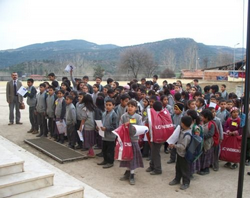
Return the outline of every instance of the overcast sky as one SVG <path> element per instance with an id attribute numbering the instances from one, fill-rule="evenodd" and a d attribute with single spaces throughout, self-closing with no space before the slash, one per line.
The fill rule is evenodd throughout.
<path id="1" fill-rule="evenodd" d="M 172 38 L 186 37 L 191 38 L 198 42 L 211 45 L 223 45 L 233 47 L 235 44 L 240 43 L 237 47 L 245 47 L 245 42 L 243 26 L 245 20 L 245 30 L 246 28 L 247 0 L 142 0 L 128 0 L 124 1 L 114 0 L 11 0 L 0 0 L 0 50 L 17 48 L 23 46 L 35 43 L 41 43 L 51 41 L 81 39 L 100 44 L 115 44 L 121 46 L 125 46 L 157 41 Z M 245 12 L 243 10 L 243 5 L 245 1 Z"/>

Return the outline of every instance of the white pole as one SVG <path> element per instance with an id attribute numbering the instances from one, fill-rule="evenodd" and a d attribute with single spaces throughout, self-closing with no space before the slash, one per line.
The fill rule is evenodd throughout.
<path id="1" fill-rule="evenodd" d="M 234 82 L 235 74 L 235 47 L 241 43 L 238 43 L 234 45 L 234 51 L 233 64 L 233 70 L 234 68 L 233 76 L 233 80 Z"/>

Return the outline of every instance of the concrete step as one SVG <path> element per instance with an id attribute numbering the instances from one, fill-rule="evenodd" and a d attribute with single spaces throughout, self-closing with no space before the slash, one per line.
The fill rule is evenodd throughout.
<path id="1" fill-rule="evenodd" d="M 83 187 L 79 187 L 77 188 L 73 187 L 57 186 L 52 186 L 50 187 L 49 187 L 33 191 L 24 193 L 17 195 L 11 197 L 14 198 L 25 198 L 23 197 L 32 198 L 72 198 L 83 197 Z"/>
<path id="2" fill-rule="evenodd" d="M 0 159 L 0 177 L 3 176 L 16 173 L 20 173 L 24 171 L 23 169 L 24 165 L 24 160 L 18 157 L 12 153 L 2 146 L 0 146 L 0 154 L 1 152 Z"/>
<path id="3" fill-rule="evenodd" d="M 0 177 L 0 197 L 6 197 L 26 192 L 43 188 L 54 185 L 53 184 L 53 180 L 54 174 L 49 171 L 47 172 L 44 171 L 40 172 L 32 172 L 28 171 L 26 172 L 18 173 L 4 176 Z"/>

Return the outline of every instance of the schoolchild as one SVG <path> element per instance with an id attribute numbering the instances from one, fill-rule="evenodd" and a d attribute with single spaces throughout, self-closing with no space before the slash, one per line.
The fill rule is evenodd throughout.
<path id="1" fill-rule="evenodd" d="M 66 120 L 67 132 L 68 144 L 69 148 L 75 149 L 75 137 L 73 137 L 77 134 L 75 132 L 76 118 L 76 111 L 75 107 L 72 102 L 73 102 L 73 97 L 69 95 L 67 96 L 66 97 L 66 114 L 65 118 Z"/>
<path id="2" fill-rule="evenodd" d="M 84 143 L 83 141 L 84 149 L 84 150 L 88 150 L 87 157 L 92 158 L 96 157 L 94 152 L 93 147 L 96 143 L 96 134 L 95 129 L 96 131 L 96 126 L 94 116 L 95 104 L 94 106 L 93 100 L 90 94 L 86 94 L 83 99 L 84 106 L 82 110 L 82 120 L 79 129 L 79 131 L 82 131 L 83 135 Z"/>
<path id="3" fill-rule="evenodd" d="M 181 124 L 181 120 L 183 116 L 183 113 L 184 105 L 180 103 L 176 103 L 178 104 L 175 104 L 174 109 L 174 113 L 172 117 L 172 120 L 175 128 L 179 125 Z M 172 148 L 170 152 L 170 160 L 166 163 L 169 164 L 175 163 L 176 159 L 176 149 L 174 148 Z"/>
<path id="4" fill-rule="evenodd" d="M 196 100 L 196 104 L 197 110 L 196 109 L 197 113 L 203 112 L 201 111 L 205 109 L 205 102 L 203 98 L 199 98 Z"/>
<path id="5" fill-rule="evenodd" d="M 28 133 L 36 134 L 38 133 L 37 116 L 35 115 L 36 101 L 36 97 L 37 91 L 35 87 L 33 86 L 34 82 L 34 80 L 32 79 L 28 79 L 27 82 L 28 87 L 28 91 L 24 96 L 24 98 L 27 97 L 27 103 L 29 106 L 29 118 L 31 126 L 31 128 L 28 132 L 27 130 Z"/>
<path id="6" fill-rule="evenodd" d="M 50 133 L 50 137 L 53 137 L 54 139 L 55 135 L 54 133 L 55 127 L 55 120 L 54 122 L 55 116 L 55 100 L 56 102 L 55 88 L 52 86 L 50 86 L 48 90 L 48 95 L 46 99 L 46 104 L 47 108 L 46 111 L 46 115 L 48 119 L 48 126 Z"/>
<path id="7" fill-rule="evenodd" d="M 213 155 L 214 151 L 214 146 L 213 148 L 214 142 L 213 137 L 215 133 L 215 127 L 217 127 L 213 124 L 211 124 L 213 119 L 213 117 L 212 113 L 209 109 L 205 109 L 200 113 L 201 119 L 203 123 L 202 125 L 203 131 L 203 137 L 204 143 L 203 152 L 200 158 L 201 167 L 199 172 L 196 172 L 200 175 L 205 175 L 210 173 L 209 168 L 212 164 Z"/>
<path id="8" fill-rule="evenodd" d="M 123 94 L 122 96 L 121 94 L 120 100 L 120 104 L 114 108 L 115 113 L 116 111 L 117 119 L 118 124 L 117 122 L 118 126 L 119 124 L 119 122 L 121 117 L 126 111 L 127 103 L 129 102 L 130 98 L 131 97 L 127 94 Z"/>
<path id="9" fill-rule="evenodd" d="M 92 96 L 94 104 L 96 104 L 96 99 L 98 95 L 99 91 L 99 85 L 98 84 L 94 84 L 93 87 L 93 91 Z"/>
<path id="10" fill-rule="evenodd" d="M 63 122 L 65 120 L 66 108 L 66 103 L 64 97 L 64 92 L 65 94 L 64 90 L 59 90 L 55 93 L 57 94 L 57 100 L 55 102 L 55 119 L 56 123 L 58 121 Z M 56 141 L 62 143 L 63 145 L 64 141 L 64 134 L 60 134 L 57 127 L 55 127 L 55 139 Z"/>
<path id="11" fill-rule="evenodd" d="M 174 112 L 173 107 L 168 104 L 168 97 L 166 95 L 162 95 L 160 98 L 160 100 L 162 103 L 163 108 L 166 108 L 169 112 L 171 116 L 172 116 Z"/>
<path id="12" fill-rule="evenodd" d="M 149 165 L 150 165 L 146 170 L 146 172 L 150 172 L 150 175 L 158 175 L 162 174 L 161 159 L 160 151 L 162 144 L 162 143 L 151 142 L 151 160 Z M 156 112 L 160 112 L 162 109 L 162 103 L 158 101 L 157 101 L 153 104 L 153 108 Z M 153 129 L 156 126 L 152 126 Z"/>
<path id="13" fill-rule="evenodd" d="M 102 138 L 103 142 L 102 150 L 103 156 L 103 160 L 100 164 L 99 162 L 98 165 L 103 165 L 103 168 L 109 168 L 113 167 L 114 159 L 115 139 L 116 138 L 115 134 L 112 133 L 112 131 L 116 129 L 118 124 L 117 120 L 117 116 L 114 110 L 114 105 L 115 103 L 113 99 L 108 99 L 105 104 L 105 112 L 103 115 L 102 124 L 103 122 L 103 127 L 101 127 L 101 130 L 104 131 L 104 137 Z"/>
<path id="14" fill-rule="evenodd" d="M 242 134 L 242 127 L 241 129 L 240 124 L 239 109 L 237 107 L 233 107 L 230 112 L 231 115 L 232 116 L 228 118 L 224 125 L 224 132 L 225 132 L 230 136 L 238 136 Z M 231 164 L 231 162 L 228 162 L 223 166 L 227 168 L 236 169 L 238 167 L 237 163 Z"/>
<path id="15" fill-rule="evenodd" d="M 40 92 L 37 94 L 36 99 L 37 99 L 36 106 L 35 114 L 37 115 L 37 120 L 40 131 L 40 133 L 36 136 L 38 137 L 45 136 L 46 138 L 47 134 L 47 125 L 45 117 L 46 113 L 46 96 L 47 98 L 46 89 L 46 85 L 43 83 L 39 85 Z"/>
<path id="16" fill-rule="evenodd" d="M 228 98 L 228 94 L 226 90 L 226 85 L 224 84 L 222 84 L 220 88 L 221 88 L 221 97 L 222 95 L 223 99 L 227 99 Z"/>
<path id="17" fill-rule="evenodd" d="M 192 123 L 192 118 L 188 116 L 184 116 L 181 120 L 181 129 L 180 134 L 178 139 L 177 144 L 172 144 L 168 146 L 171 148 L 176 148 L 177 152 L 177 160 L 175 170 L 176 170 L 175 174 L 175 178 L 169 183 L 170 186 L 180 184 L 181 178 L 182 180 L 182 184 L 180 188 L 182 190 L 184 190 L 188 188 L 190 184 L 190 165 L 186 159 L 185 158 L 186 150 L 191 140 L 190 136 L 188 136 L 188 135 L 184 137 L 185 134 L 187 133 L 191 134 L 191 130 L 190 127 Z"/>
<path id="18" fill-rule="evenodd" d="M 133 159 L 130 161 L 121 161 L 120 163 L 120 167 L 124 167 L 127 168 L 126 172 L 125 172 L 123 177 L 119 179 L 123 181 L 128 180 L 131 185 L 135 185 L 135 180 L 134 176 L 136 167 L 137 168 L 142 168 L 144 167 L 141 153 L 140 148 L 138 142 L 138 136 L 134 136 L 135 134 L 135 130 L 133 126 L 134 124 L 138 125 L 142 125 L 142 117 L 138 114 L 136 113 L 137 107 L 137 102 L 133 100 L 130 100 L 127 105 L 127 112 L 123 115 L 122 116 L 120 121 L 120 125 L 123 124 L 129 126 L 129 132 L 131 140 L 133 152 Z"/>
<path id="19" fill-rule="evenodd" d="M 220 108 L 216 113 L 216 117 L 220 118 L 222 125 L 223 126 L 230 114 L 229 113 L 226 108 L 226 104 L 227 104 L 225 99 L 221 99 L 223 100 L 220 100 L 219 104 Z"/>
<path id="20" fill-rule="evenodd" d="M 72 102 L 75 107 L 76 107 L 76 105 L 78 101 L 78 92 L 76 90 L 72 90 L 71 92 L 70 90 L 70 94 L 73 98 L 73 101 Z"/>

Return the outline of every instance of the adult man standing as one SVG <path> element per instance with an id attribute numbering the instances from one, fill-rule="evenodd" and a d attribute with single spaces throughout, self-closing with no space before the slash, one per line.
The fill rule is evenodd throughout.
<path id="1" fill-rule="evenodd" d="M 7 125 L 13 125 L 14 121 L 14 108 L 16 112 L 16 124 L 22 124 L 20 121 L 21 116 L 20 113 L 19 107 L 20 105 L 23 101 L 23 97 L 17 93 L 17 92 L 22 85 L 21 81 L 18 80 L 18 75 L 15 71 L 11 74 L 12 80 L 9 81 L 6 86 L 6 99 L 9 105 L 9 124 Z"/>

